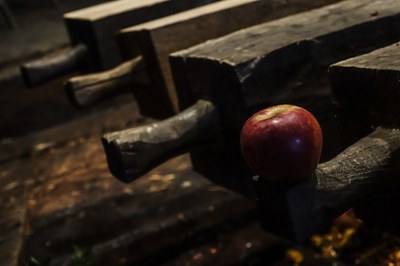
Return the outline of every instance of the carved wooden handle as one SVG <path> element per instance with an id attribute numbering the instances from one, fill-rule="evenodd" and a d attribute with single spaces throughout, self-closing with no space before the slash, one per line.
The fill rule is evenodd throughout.
<path id="1" fill-rule="evenodd" d="M 87 48 L 84 44 L 80 44 L 65 50 L 63 53 L 51 57 L 47 57 L 34 61 L 25 64 L 20 67 L 21 74 L 25 82 L 28 87 L 34 87 L 42 84 L 61 76 L 81 69 L 85 62 L 87 55 Z"/>
<path id="2" fill-rule="evenodd" d="M 400 131 L 378 128 L 372 133 L 351 146 L 330 161 L 320 164 L 317 169 L 314 178 L 306 182 L 294 184 L 286 184 L 268 183 L 261 181 L 256 182 L 259 208 L 261 215 L 261 222 L 264 228 L 283 237 L 302 241 L 306 240 L 312 235 L 329 228 L 334 219 L 364 199 L 372 195 L 395 187 L 400 189 L 400 179 L 396 176 L 400 169 Z"/>
<path id="3" fill-rule="evenodd" d="M 191 150 L 198 145 L 201 146 L 212 143 L 217 133 L 219 121 L 219 116 L 215 107 L 211 102 L 203 100 L 199 100 L 196 104 L 182 112 L 166 120 L 139 127 L 104 135 L 102 140 L 108 163 L 109 168 L 112 174 L 123 182 L 131 182 L 164 161 L 177 155 Z"/>
<path id="4" fill-rule="evenodd" d="M 124 63 L 110 70 L 86 75 L 78 76 L 71 78 L 64 83 L 64 86 L 71 101 L 75 105 L 79 107 L 85 107 L 96 103 L 108 97 L 116 95 L 124 92 L 126 88 L 134 86 L 133 75 L 137 72 L 144 69 L 145 65 L 143 58 L 140 55 L 139 57 Z"/>

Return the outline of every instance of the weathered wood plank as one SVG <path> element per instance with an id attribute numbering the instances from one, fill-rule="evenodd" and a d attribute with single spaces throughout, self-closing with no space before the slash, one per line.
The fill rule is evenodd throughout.
<path id="1" fill-rule="evenodd" d="M 192 157 L 204 150 L 208 151 L 206 155 L 208 159 L 213 165 L 202 169 L 203 175 L 216 183 L 243 194 L 250 196 L 254 195 L 254 190 L 251 181 L 252 174 L 247 168 L 240 153 L 234 154 L 238 146 L 226 146 L 220 145 L 228 138 L 235 138 L 235 132 L 230 132 L 226 135 L 220 135 L 224 133 L 221 125 L 223 120 L 217 106 L 208 101 L 199 100 L 195 105 L 168 119 L 145 125 L 103 135 L 102 140 L 106 154 L 109 167 L 115 177 L 125 182 L 130 182 L 138 178 L 157 164 L 180 153 L 190 151 Z M 342 148 L 340 139 L 334 138 L 328 138 L 325 142 L 325 146 L 331 147 L 330 154 L 338 154 Z M 325 82 L 316 82 L 312 87 L 316 90 L 330 91 L 326 79 Z M 326 130 L 335 130 L 336 123 L 328 116 L 323 122 Z M 224 159 L 219 156 L 221 152 L 232 157 L 236 156 L 236 162 L 233 166 L 230 162 L 220 163 Z M 315 105 L 319 115 L 327 112 L 323 102 L 323 106 Z"/>
<path id="2" fill-rule="evenodd" d="M 140 55 L 134 59 L 121 64 L 116 67 L 106 71 L 73 77 L 64 82 L 64 88 L 65 88 L 70 101 L 75 106 L 79 108 L 89 106 L 116 95 L 117 94 L 125 92 L 129 92 L 132 86 L 137 86 L 140 90 L 141 84 L 137 82 L 140 80 L 139 76 L 146 64 Z M 146 82 L 148 78 L 144 77 L 143 87 L 147 87 L 150 82 Z M 136 77 L 132 73 L 137 73 Z"/>
<path id="3" fill-rule="evenodd" d="M 40 85 L 64 75 L 78 71 L 83 71 L 86 69 L 91 68 L 91 61 L 88 55 L 89 51 L 87 46 L 83 44 L 78 44 L 75 46 L 66 48 L 55 55 L 47 56 L 24 64 L 20 66 L 20 72 L 26 86 L 33 87 Z"/>
<path id="4" fill-rule="evenodd" d="M 215 69 L 210 69 L 216 64 L 220 65 L 221 70 L 232 71 L 232 76 L 224 75 L 218 77 L 232 83 L 236 82 L 244 97 L 242 105 L 249 107 L 273 101 L 278 101 L 290 87 L 291 82 L 296 82 L 300 74 L 307 74 L 300 71 L 307 67 L 328 66 L 335 61 L 383 46 L 398 38 L 398 31 L 399 7 L 397 1 L 389 0 L 384 2 L 376 1 L 356 0 L 358 1 L 345 1 L 309 12 L 291 16 L 239 31 L 230 35 L 172 54 L 171 64 L 176 65 L 176 80 L 181 88 L 182 94 L 181 105 L 186 106 L 201 96 L 210 96 L 216 93 L 214 87 L 210 88 L 206 91 L 203 84 L 208 83 L 217 75 L 211 75 Z M 209 71 L 195 75 L 189 67 L 199 67 L 198 71 L 206 71 L 206 65 Z M 195 96 L 191 91 L 192 83 L 200 88 Z M 235 87 L 229 90 L 231 94 L 239 90 Z M 186 71 L 179 68 L 179 63 L 186 67 Z M 280 64 L 271 68 L 271 63 Z M 391 25 L 390 29 L 385 30 Z M 366 35 L 367 30 L 370 34 Z"/>
<path id="5" fill-rule="evenodd" d="M 325 72 L 330 63 L 381 47 L 398 40 L 400 29 L 400 7 L 397 0 L 380 1 L 358 0 L 356 1 L 346 1 L 248 28 L 171 55 L 170 60 L 181 107 L 184 108 L 200 98 L 209 99 L 217 105 L 222 119 L 223 137 L 221 147 L 192 153 L 193 167 L 206 177 L 220 178 L 224 174 L 230 176 L 250 176 L 243 164 L 239 149 L 238 136 L 242 124 L 249 115 L 264 107 L 280 103 L 290 103 L 302 106 L 314 113 L 321 124 L 324 134 L 324 142 L 329 144 L 329 139 L 341 138 L 335 123 L 335 109 L 331 102 L 330 91 L 327 86 L 318 87 L 318 79 L 326 82 L 327 76 Z M 322 159 L 330 158 L 338 148 L 325 146 Z"/>
<path id="6" fill-rule="evenodd" d="M 126 58 L 132 58 L 133 55 L 132 44 L 137 42 L 138 48 L 146 63 L 146 72 L 149 77 L 151 84 L 147 90 L 143 90 L 133 91 L 143 114 L 152 116 L 156 115 L 160 117 L 154 110 L 165 106 L 167 109 L 165 117 L 169 116 L 174 113 L 178 112 L 177 99 L 169 67 L 168 56 L 171 53 L 219 36 L 230 33 L 236 30 L 265 21 L 271 11 L 270 1 L 244 0 L 246 1 L 231 0 L 227 0 L 191 10 L 161 19 L 142 24 L 125 29 L 120 32 L 118 42 Z M 152 105 L 155 99 L 154 95 L 157 95 L 156 99 L 161 102 Z"/>
<path id="7" fill-rule="evenodd" d="M 339 111 L 341 120 L 349 143 L 353 142 L 368 132 L 374 127 L 381 125 L 396 127 L 400 126 L 399 120 L 400 114 L 398 107 L 400 101 L 398 92 L 400 89 L 400 83 L 399 79 L 400 71 L 400 44 L 396 43 L 387 47 L 374 51 L 370 53 L 349 59 L 335 64 L 330 67 L 329 72 L 332 90 L 332 95 Z"/>
<path id="8" fill-rule="evenodd" d="M 118 30 L 123 28 L 141 23 L 213 2 L 215 0 L 148 0 L 144 1 L 140 0 L 120 0 L 101 4 L 64 14 L 64 19 L 72 45 L 76 46 L 80 45 L 85 47 L 87 52 L 72 60 L 67 55 L 63 55 L 56 57 L 47 57 L 37 61 L 29 62 L 21 66 L 22 73 L 28 86 L 33 87 L 49 81 L 66 73 L 72 73 L 76 71 L 98 71 L 113 67 L 122 62 L 114 37 Z M 69 56 L 76 57 L 76 49 L 68 50 Z"/>
<path id="9" fill-rule="evenodd" d="M 287 15 L 296 12 L 333 2 L 334 1 L 324 1 L 316 3 L 315 1 L 300 1 L 285 3 L 274 1 L 255 1 L 251 0 L 241 1 L 232 0 L 220 2 L 157 20 L 124 29 L 120 32 L 118 41 L 125 58 L 132 58 L 132 44 L 137 43 L 147 65 L 146 72 L 152 84 L 148 90 L 134 92 L 143 114 L 152 114 L 150 107 L 154 109 L 154 95 L 159 95 L 158 99 L 164 99 L 169 101 L 160 104 L 164 105 L 171 104 L 175 113 L 179 110 L 178 101 L 168 59 L 170 53 L 185 49 L 208 40 L 225 35 L 234 31 Z"/>
<path id="10" fill-rule="evenodd" d="M 181 107 L 184 108 L 199 99 L 206 99 L 212 101 L 218 111 L 220 136 L 215 140 L 218 144 L 202 149 L 192 150 L 191 155 L 194 169 L 206 177 L 225 186 L 241 189 L 247 187 L 252 174 L 242 159 L 239 142 L 239 134 L 244 121 L 257 110 L 273 104 L 288 103 L 300 105 L 311 111 L 316 116 L 322 127 L 324 134 L 324 147 L 322 157 L 323 161 L 330 159 L 342 149 L 340 141 L 341 136 L 335 116 L 335 109 L 332 103 L 326 70 L 329 63 L 339 59 L 384 45 L 392 39 L 399 38 L 400 26 L 400 7 L 395 0 L 388 0 L 384 6 L 378 1 L 347 1 L 252 27 L 234 33 L 176 53 L 171 56 L 172 68 L 176 75 L 176 85 L 180 98 Z M 120 159 L 120 172 L 126 172 L 126 176 L 135 171 L 132 164 L 126 164 L 125 158 L 130 158 L 132 153 L 129 149 L 120 148 L 120 156 L 110 153 L 114 159 Z M 366 30 L 376 34 L 365 35 Z M 128 147 L 128 141 L 120 140 Z M 378 9 L 379 16 L 374 15 Z"/>
<path id="11" fill-rule="evenodd" d="M 135 82 L 139 73 L 137 70 L 118 67 L 113 70 L 121 78 L 121 82 L 116 82 L 115 77 L 111 80 L 108 76 L 109 71 L 98 73 L 97 79 L 92 75 L 77 77 L 66 82 L 67 88 L 74 97 L 74 102 L 83 106 L 95 102 L 101 95 L 104 100 L 112 90 L 116 94 L 125 92 L 124 87 L 120 86 L 121 83 L 131 82 L 131 88 L 143 114 L 159 118 L 165 118 L 177 112 L 178 108 L 177 100 L 167 56 L 171 53 L 232 32 L 236 30 L 307 9 L 337 1 L 333 0 L 315 1 L 303 0 L 287 3 L 279 1 L 269 0 L 262 1 L 252 0 L 239 1 L 235 0 L 227 0 L 218 2 L 138 25 L 121 30 L 117 39 L 125 59 L 130 60 L 140 52 L 146 66 L 143 72 L 147 75 L 149 83 L 147 89 L 140 89 Z M 130 74 L 133 79 L 126 79 Z"/>
<path id="12" fill-rule="evenodd" d="M 400 74 L 400 44 L 396 43 L 387 47 L 376 50 L 372 52 L 337 63 L 331 66 L 329 70 L 329 75 L 331 80 L 333 97 L 338 108 L 343 128 L 349 143 L 371 131 L 377 126 L 382 126 L 399 128 L 399 115 L 398 104 L 400 100 L 399 96 L 400 84 L 399 78 Z M 400 216 L 397 207 L 399 200 L 397 189 L 393 188 L 393 190 L 375 195 L 371 195 L 355 206 L 355 213 L 369 224 L 373 224 L 396 234 L 400 233 L 398 225 L 400 220 Z M 392 174 L 397 177 L 397 172 Z"/>
<path id="13" fill-rule="evenodd" d="M 207 101 L 199 101 L 196 105 L 166 120 L 159 122 L 117 132 L 105 134 L 102 139 L 103 144 L 107 158 L 108 165 L 111 172 L 115 177 L 124 182 L 130 182 L 140 177 L 149 171 L 154 167 L 170 158 L 171 153 L 178 155 L 187 152 L 194 146 L 201 148 L 209 142 L 213 142 L 218 134 L 219 115 L 214 105 Z"/>
<path id="14" fill-rule="evenodd" d="M 396 1 L 387 1 L 385 5 L 381 5 L 381 1 L 368 1 L 363 0 L 345 2 L 247 29 L 176 54 L 171 58 L 186 68 L 179 73 L 188 75 L 180 78 L 188 83 L 182 84 L 183 106 L 199 99 L 204 98 L 211 100 L 219 111 L 222 131 L 218 146 L 204 151 L 191 152 L 194 169 L 215 182 L 224 178 L 226 183 L 235 183 L 236 179 L 249 180 L 251 174 L 243 163 L 239 150 L 238 133 L 247 114 L 254 108 L 279 102 L 302 103 L 312 107 L 312 111 L 316 110 L 316 101 L 320 99 L 325 100 L 321 104 L 328 104 L 329 116 L 325 120 L 333 120 L 333 106 L 330 102 L 330 92 L 326 87 L 315 90 L 315 77 L 327 69 L 329 63 L 351 54 L 355 54 L 383 45 L 399 37 L 392 30 L 399 31 L 400 8 Z M 395 157 L 398 146 L 398 135 L 396 131 L 379 130 L 372 136 L 360 142 L 326 164 L 322 164 L 317 172 L 318 182 L 327 182 L 327 186 L 316 188 L 311 184 L 305 187 L 297 187 L 289 197 L 294 197 L 294 201 L 290 202 L 282 191 L 265 193 L 267 200 L 262 202 L 268 204 L 264 210 L 267 218 L 264 222 L 275 223 L 274 233 L 280 230 L 283 236 L 306 240 L 311 234 L 327 227 L 336 217 L 373 191 L 388 184 L 378 182 L 377 171 L 381 175 L 388 168 L 393 174 L 397 169 L 391 156 Z M 304 85 L 295 84 L 300 76 L 287 76 L 293 72 L 311 80 L 303 81 Z M 242 48 L 240 41 L 248 49 L 234 55 L 234 49 Z M 276 206 L 277 220 L 272 220 L 270 212 Z M 379 32 L 379 36 L 364 35 L 366 30 Z M 364 182 L 351 179 L 354 177 L 363 179 L 363 174 L 371 178 Z M 274 198 L 282 198 L 282 205 L 275 204 Z M 237 182 L 235 187 L 243 188 L 245 182 Z M 283 36 L 287 38 L 270 38 L 268 36 Z M 248 44 L 244 43 L 245 38 L 253 40 Z M 327 113 L 315 112 L 318 117 Z M 332 139 L 332 132 L 324 131 Z M 350 33 L 352 38 L 342 38 Z M 377 9 L 380 18 L 375 18 Z M 326 73 L 322 79 L 327 80 Z M 357 157 L 353 161 L 350 156 Z M 367 181 L 372 181 L 371 187 Z"/>
<path id="15" fill-rule="evenodd" d="M 112 67 L 121 62 L 121 59 L 118 48 L 114 40 L 114 37 L 118 30 L 134 25 L 162 17 L 166 16 L 213 2 L 213 0 L 187 0 L 183 1 L 175 0 L 121 0 L 102 4 L 68 13 L 64 15 L 65 23 L 69 33 L 72 44 L 86 44 L 92 54 L 92 60 L 97 63 L 100 69 L 106 69 Z"/>

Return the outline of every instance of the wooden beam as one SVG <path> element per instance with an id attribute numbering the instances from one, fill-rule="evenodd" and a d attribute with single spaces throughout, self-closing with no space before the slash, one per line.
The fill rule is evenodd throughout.
<path id="1" fill-rule="evenodd" d="M 109 68 L 114 67 L 122 61 L 117 45 L 114 38 L 117 31 L 123 28 L 141 23 L 210 3 L 219 0 L 148 0 L 144 1 L 140 0 L 122 0 L 118 1 L 112 1 L 64 14 L 64 19 L 72 45 L 71 49 L 67 50 L 65 55 L 60 55 L 56 57 L 46 57 L 36 61 L 29 62 L 21 66 L 23 76 L 26 82 L 29 87 L 34 87 L 65 74 L 80 71 L 86 72 L 103 70 Z M 76 47 L 84 46 L 87 52 L 76 57 Z M 79 60 L 67 59 L 71 56 L 75 57 Z M 71 60 L 75 63 L 71 65 Z"/>
<path id="2" fill-rule="evenodd" d="M 160 104 L 167 106 L 172 104 L 174 113 L 178 112 L 177 95 L 176 95 L 168 60 L 169 54 L 213 38 L 221 36 L 232 32 L 236 30 L 260 23 L 266 20 L 271 12 L 270 1 L 246 0 L 228 0 L 191 10 L 161 19 L 138 25 L 122 30 L 119 35 L 119 41 L 122 51 L 125 51 L 126 58 L 130 58 L 134 55 L 131 48 L 133 43 L 138 43 L 138 49 L 141 53 L 146 63 L 146 72 L 152 82 L 148 90 L 140 91 L 136 92 L 136 97 L 143 113 L 152 114 L 148 109 L 153 108 L 154 95 L 158 95 L 158 98 L 168 101 Z"/>
<path id="3" fill-rule="evenodd" d="M 399 93 L 400 89 L 400 43 L 395 43 L 391 45 L 357 57 L 342 61 L 331 66 L 329 70 L 333 97 L 340 114 L 340 118 L 348 143 L 350 143 L 371 131 L 378 126 L 382 126 L 399 129 L 400 125 L 398 105 L 400 101 Z M 373 194 L 359 202 L 354 208 L 356 215 L 367 223 L 375 225 L 398 235 L 400 231 L 399 227 L 400 215 L 397 209 L 400 198 L 399 197 L 395 186 L 391 190 Z M 397 173 L 392 173 L 393 177 L 397 177 Z M 384 160 L 385 156 L 381 156 L 380 160 Z"/>
<path id="4" fill-rule="evenodd" d="M 191 105 L 199 99 L 208 99 L 217 105 L 221 116 L 223 136 L 221 145 L 208 150 L 192 152 L 193 167 L 205 176 L 219 179 L 222 175 L 233 176 L 249 176 L 248 170 L 243 164 L 239 149 L 238 137 L 242 124 L 253 112 L 272 105 L 282 103 L 288 103 L 300 105 L 315 114 L 323 129 L 325 146 L 321 160 L 331 159 L 340 149 L 340 145 L 330 141 L 341 138 L 331 98 L 326 71 L 329 65 L 340 60 L 382 47 L 400 39 L 400 7 L 397 0 L 380 1 L 360 0 L 346 1 L 248 28 L 173 54 L 169 57 L 181 108 Z"/>
<path id="5" fill-rule="evenodd" d="M 183 1 L 175 0 L 120 0 L 101 4 L 64 14 L 65 22 L 72 44 L 83 44 L 87 45 L 94 61 L 98 63 L 99 69 L 106 69 L 115 66 L 122 61 L 119 52 L 117 45 L 114 40 L 114 36 L 120 29 L 183 11 L 213 2 L 213 0 L 187 0 Z"/>
<path id="6" fill-rule="evenodd" d="M 251 0 L 240 1 L 236 0 L 227 0 L 218 2 L 138 25 L 121 30 L 117 39 L 125 59 L 130 60 L 140 53 L 147 67 L 143 71 L 147 76 L 150 83 L 146 89 L 139 89 L 134 81 L 139 74 L 136 70 L 125 74 L 120 67 L 113 69 L 124 80 L 129 74 L 132 76 L 131 83 L 132 90 L 143 114 L 159 118 L 169 117 L 178 111 L 178 101 L 170 70 L 168 59 L 169 54 L 213 38 L 219 37 L 239 29 L 264 22 L 272 19 L 325 4 L 335 2 L 335 0 L 318 1 L 302 0 L 295 3 L 285 4 L 283 2 Z M 90 94 L 97 100 L 104 90 L 104 98 L 108 98 L 111 89 L 116 94 L 127 91 L 121 89 L 120 82 L 108 81 L 106 73 L 99 73 L 94 82 L 94 75 L 77 77 L 69 80 L 66 83 L 71 95 L 75 95 L 73 102 L 83 106 L 96 101 L 90 99 Z M 82 93 L 86 97 L 81 97 Z"/>
<path id="7" fill-rule="evenodd" d="M 396 43 L 387 47 L 356 57 L 337 63 L 331 66 L 329 70 L 333 98 L 340 113 L 340 116 L 344 129 L 347 133 L 347 142 L 350 143 L 371 131 L 373 127 L 381 125 L 399 128 L 399 122 L 400 112 L 398 108 L 400 85 L 399 79 L 400 73 L 400 43 Z"/>

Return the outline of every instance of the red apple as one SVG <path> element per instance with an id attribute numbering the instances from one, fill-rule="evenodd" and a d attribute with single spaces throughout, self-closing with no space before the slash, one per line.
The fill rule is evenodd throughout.
<path id="1" fill-rule="evenodd" d="M 318 165 L 322 148 L 322 132 L 319 123 L 310 112 L 298 106 L 284 104 L 267 108 L 256 113 L 249 118 L 245 123 L 242 129 L 240 138 L 241 144 L 241 149 L 245 160 L 252 171 L 262 179 L 273 181 L 296 181 L 304 179 L 311 176 Z"/>

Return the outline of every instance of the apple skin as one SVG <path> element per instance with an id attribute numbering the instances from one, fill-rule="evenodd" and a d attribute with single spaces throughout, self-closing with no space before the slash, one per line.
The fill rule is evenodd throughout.
<path id="1" fill-rule="evenodd" d="M 241 144 L 241 151 L 246 162 L 254 174 L 258 175 L 261 180 L 278 181 L 298 181 L 303 180 L 311 176 L 314 172 L 319 162 L 322 148 L 322 132 L 319 124 L 315 117 L 308 111 L 300 107 L 287 104 L 283 104 L 264 109 L 254 114 L 245 122 L 241 132 L 240 140 Z"/>

